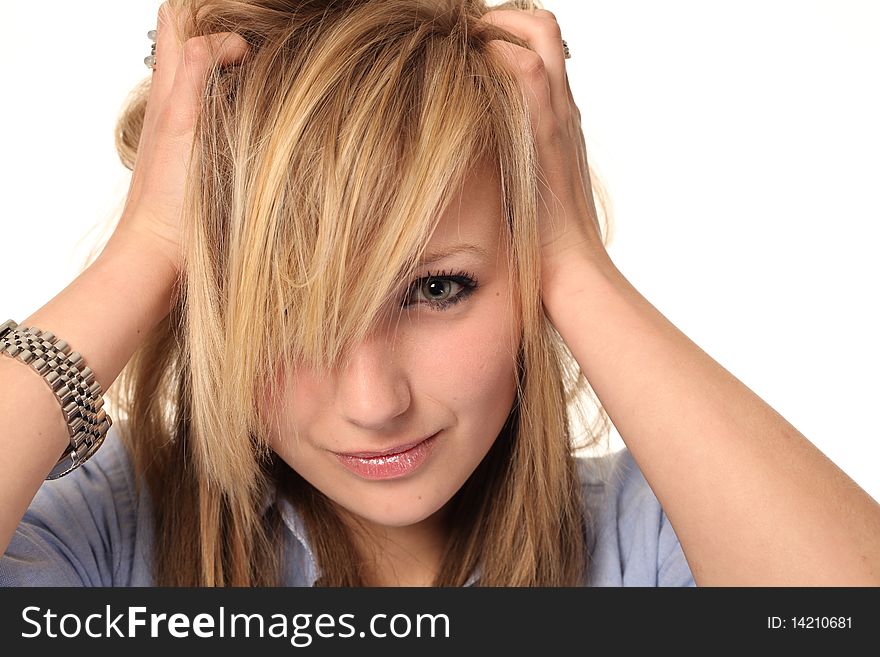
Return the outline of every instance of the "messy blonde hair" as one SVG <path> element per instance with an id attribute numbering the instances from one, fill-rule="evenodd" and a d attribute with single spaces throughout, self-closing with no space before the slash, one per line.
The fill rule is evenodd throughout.
<path id="1" fill-rule="evenodd" d="M 566 586 L 587 584 L 591 529 L 585 518 L 573 449 L 596 443 L 608 430 L 608 418 L 541 306 L 537 213 L 539 176 L 526 103 L 517 79 L 487 46 L 492 39 L 529 44 L 478 18 L 490 8 L 483 0 L 179 0 L 173 3 L 185 18 L 180 39 L 233 30 L 250 44 L 250 51 L 240 63 L 212 68 L 193 144 L 193 171 L 187 182 L 183 218 L 184 262 L 178 296 L 170 314 L 149 334 L 112 387 L 109 399 L 138 474 L 147 482 L 154 506 L 154 582 L 161 586 L 269 586 L 282 584 L 282 525 L 277 504 L 264 511 L 267 495 L 280 490 L 301 513 L 321 572 L 319 585 L 356 586 L 365 584 L 354 544 L 330 500 L 289 467 L 267 445 L 268 422 L 258 401 L 265 388 L 277 402 L 276 371 L 296 361 L 323 371 L 343 364 L 351 346 L 364 338 L 401 294 L 401 281 L 411 280 L 440 217 L 477 162 L 488 162 L 500 181 L 505 230 L 502 239 L 510 255 L 511 300 L 521 311 L 521 349 L 514 357 L 518 382 L 514 406 L 492 449 L 451 501 L 455 522 L 435 585 L 460 587 L 479 564 L 482 586 Z M 148 91 L 148 80 L 131 95 L 118 124 L 117 147 L 125 166 L 133 168 Z M 521 0 L 496 6 L 533 11 L 540 3 Z M 584 442 L 576 446 L 575 415 L 587 429 Z M 376 294 L 356 294 L 355 286 L 366 279 Z M 590 401 L 597 412 L 596 422 L 587 422 Z"/>

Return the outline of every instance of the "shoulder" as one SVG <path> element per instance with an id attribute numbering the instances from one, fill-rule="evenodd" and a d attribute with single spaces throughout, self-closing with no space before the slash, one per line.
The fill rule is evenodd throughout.
<path id="1" fill-rule="evenodd" d="M 147 572 L 142 567 L 145 545 L 150 539 L 149 523 L 151 519 L 146 491 L 139 497 L 135 485 L 135 475 L 127 449 L 115 427 L 111 427 L 103 444 L 91 459 L 66 476 L 43 483 L 25 513 L 0 563 L 0 583 L 7 585 L 86 585 L 91 586 L 130 585 Z"/>
<path id="2" fill-rule="evenodd" d="M 607 455 L 590 457 L 582 456 L 576 458 L 578 473 L 582 487 L 591 553 L 590 580 L 592 586 L 695 586 L 693 578 L 675 532 L 652 489 L 629 450 L 625 448 Z"/>

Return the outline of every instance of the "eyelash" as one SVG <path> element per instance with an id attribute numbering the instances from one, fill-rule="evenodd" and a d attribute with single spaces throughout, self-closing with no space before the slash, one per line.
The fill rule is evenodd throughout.
<path id="1" fill-rule="evenodd" d="M 412 305 L 407 303 L 412 293 L 421 290 L 422 286 L 430 280 L 449 281 L 461 285 L 462 289 L 458 294 L 439 301 L 428 300 L 424 302 L 431 306 L 433 310 L 442 311 L 464 300 L 472 294 L 478 286 L 478 281 L 472 273 L 464 271 L 444 271 L 437 273 L 429 272 L 427 276 L 419 278 L 411 284 L 407 291 L 403 306 Z"/>

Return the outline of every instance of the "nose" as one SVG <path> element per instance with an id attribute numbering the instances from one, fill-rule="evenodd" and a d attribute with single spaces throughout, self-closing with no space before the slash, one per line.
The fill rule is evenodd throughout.
<path id="1" fill-rule="evenodd" d="M 386 429 L 409 408 L 410 402 L 409 384 L 394 355 L 393 343 L 384 332 L 370 336 L 352 348 L 347 363 L 338 374 L 336 403 L 342 416 L 352 424 L 365 429 L 374 430 Z"/>

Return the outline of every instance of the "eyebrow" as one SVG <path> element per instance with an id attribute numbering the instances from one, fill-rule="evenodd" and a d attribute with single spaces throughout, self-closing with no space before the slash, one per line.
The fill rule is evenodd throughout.
<path id="1" fill-rule="evenodd" d="M 456 254 L 461 253 L 471 253 L 484 259 L 488 259 L 488 254 L 482 247 L 471 244 L 461 243 L 463 244 L 456 244 L 446 247 L 425 255 L 425 258 L 420 261 L 421 265 L 431 264 Z"/>

